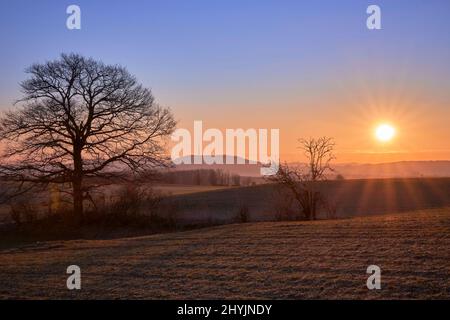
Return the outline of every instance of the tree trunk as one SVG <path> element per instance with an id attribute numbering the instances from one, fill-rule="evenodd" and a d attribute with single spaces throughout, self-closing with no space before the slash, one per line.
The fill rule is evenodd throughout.
<path id="1" fill-rule="evenodd" d="M 82 185 L 82 181 L 81 177 L 74 177 L 74 179 L 72 183 L 73 191 L 73 207 L 75 216 L 79 218 L 82 218 L 83 214 L 83 198 Z"/>
<path id="2" fill-rule="evenodd" d="M 83 190 L 82 186 L 83 182 L 83 178 L 82 174 L 83 168 L 81 153 L 81 148 L 74 147 L 74 170 L 72 183 L 73 193 L 73 206 L 74 214 L 79 221 L 81 221 L 83 217 Z"/>

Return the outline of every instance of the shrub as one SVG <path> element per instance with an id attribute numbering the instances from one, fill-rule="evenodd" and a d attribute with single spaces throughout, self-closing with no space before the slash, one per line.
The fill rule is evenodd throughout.
<path id="1" fill-rule="evenodd" d="M 20 225 L 24 223 L 29 223 L 34 222 L 37 218 L 37 210 L 36 206 L 24 200 L 20 200 L 22 201 L 12 203 L 10 207 L 10 215 L 12 220 L 18 225 Z"/>
<path id="2" fill-rule="evenodd" d="M 292 195 L 292 194 L 282 189 L 276 191 L 272 197 L 272 204 L 274 212 L 275 221 L 298 220 L 300 215 L 296 206 L 295 205 L 296 199 Z"/>
<path id="3" fill-rule="evenodd" d="M 322 202 L 322 205 L 325 211 L 326 218 L 329 219 L 336 219 L 337 217 L 338 206 L 337 202 L 329 199 L 327 199 Z"/>
<path id="4" fill-rule="evenodd" d="M 236 221 L 241 223 L 245 223 L 249 222 L 250 215 L 249 213 L 249 209 L 247 205 L 241 205 L 238 210 L 236 217 Z"/>
<path id="5" fill-rule="evenodd" d="M 130 184 L 122 186 L 115 196 L 114 195 L 108 203 L 104 202 L 103 205 L 94 205 L 93 210 L 87 213 L 83 223 L 105 226 L 120 227 L 155 228 L 172 228 L 176 226 L 176 213 L 177 209 L 175 206 L 163 201 L 163 195 L 151 188 L 147 188 Z"/>

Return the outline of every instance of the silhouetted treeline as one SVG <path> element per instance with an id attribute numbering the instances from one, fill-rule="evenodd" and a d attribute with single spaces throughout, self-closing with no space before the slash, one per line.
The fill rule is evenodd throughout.
<path id="1" fill-rule="evenodd" d="M 252 180 L 251 177 L 243 177 L 239 175 L 235 174 L 231 174 L 222 170 L 218 169 L 196 169 L 198 170 L 175 171 L 169 171 L 161 173 L 158 180 L 159 180 L 163 183 L 174 184 L 202 185 L 217 186 L 247 186 L 252 184 Z"/>

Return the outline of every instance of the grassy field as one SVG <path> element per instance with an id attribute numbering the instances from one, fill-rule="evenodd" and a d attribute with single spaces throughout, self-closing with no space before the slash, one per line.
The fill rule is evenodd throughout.
<path id="1" fill-rule="evenodd" d="M 338 181 L 329 181 L 323 182 L 318 186 L 325 196 L 337 205 L 337 217 L 348 217 L 390 213 L 406 212 L 416 210 L 445 207 L 450 207 L 450 178 L 397 178 L 395 179 L 362 179 Z M 178 204 L 179 210 L 179 218 L 188 221 L 231 221 L 239 211 L 240 207 L 245 205 L 249 210 L 250 220 L 255 221 L 267 221 L 274 220 L 275 216 L 274 198 L 276 197 L 278 187 L 271 184 L 225 189 L 176 195 L 170 197 L 168 201 Z M 318 214 L 324 216 L 323 211 Z"/>
<path id="2" fill-rule="evenodd" d="M 65 241 L 39 243 L 21 248 L 0 250 L 0 298 L 122 298 L 155 299 L 167 298 L 184 299 L 260 298 L 291 299 L 351 299 L 415 299 L 419 298 L 436 299 L 450 299 L 450 209 L 446 208 L 348 219 L 310 222 L 266 222 L 228 225 L 184 232 L 125 239 L 95 241 L 91 240 Z M 72 264 L 80 265 L 82 274 L 82 289 L 78 291 L 66 290 L 66 267 Z M 382 289 L 370 291 L 366 287 L 366 267 L 372 264 L 380 265 Z"/>

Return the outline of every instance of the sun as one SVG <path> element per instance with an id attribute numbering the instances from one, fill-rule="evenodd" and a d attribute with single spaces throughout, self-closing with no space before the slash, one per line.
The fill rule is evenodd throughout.
<path id="1" fill-rule="evenodd" d="M 391 140 L 392 140 L 396 133 L 396 131 L 394 127 L 388 124 L 381 124 L 376 128 L 375 133 L 375 135 L 378 140 L 382 142 L 387 142 Z"/>

